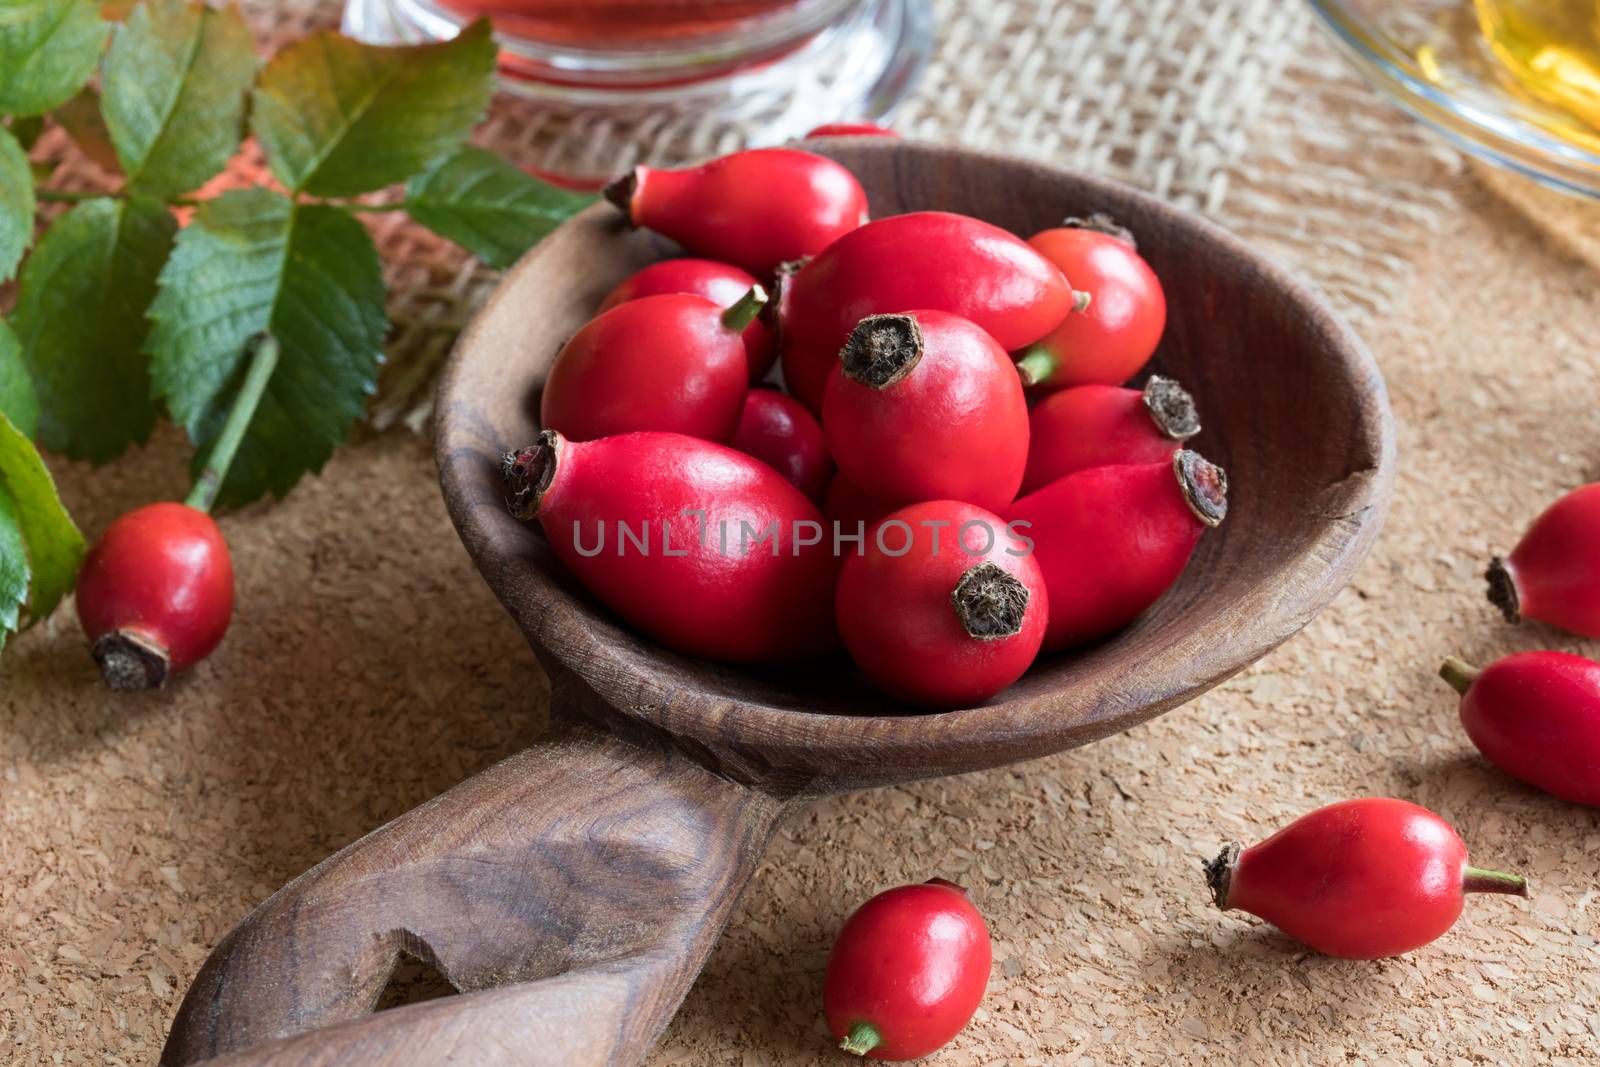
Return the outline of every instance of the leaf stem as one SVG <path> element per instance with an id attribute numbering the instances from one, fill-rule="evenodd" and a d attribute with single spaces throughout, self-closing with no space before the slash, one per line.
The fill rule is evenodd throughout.
<path id="1" fill-rule="evenodd" d="M 255 414 L 266 386 L 277 365 L 280 346 L 270 334 L 261 333 L 249 342 L 250 364 L 231 411 L 193 487 L 184 502 L 197 510 L 209 512 L 214 503 L 244 435 Z"/>
<path id="2" fill-rule="evenodd" d="M 36 189 L 35 196 L 37 200 L 46 201 L 75 203 L 89 200 L 109 198 L 114 199 L 129 199 L 125 192 L 103 191 L 92 191 L 88 192 L 44 189 Z M 164 200 L 169 206 L 182 207 L 197 207 L 203 205 L 203 200 L 187 197 L 178 197 Z"/>
<path id="3" fill-rule="evenodd" d="M 354 213 L 374 213 L 389 212 L 405 210 L 407 204 L 403 201 L 391 203 L 378 203 L 374 204 L 349 202 L 338 205 L 347 211 Z"/>

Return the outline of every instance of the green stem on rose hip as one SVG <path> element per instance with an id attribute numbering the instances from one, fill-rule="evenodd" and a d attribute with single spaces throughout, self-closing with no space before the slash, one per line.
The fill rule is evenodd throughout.
<path id="1" fill-rule="evenodd" d="M 852 1026 L 847 1035 L 840 1040 L 839 1046 L 841 1050 L 860 1056 L 864 1056 L 882 1043 L 881 1036 L 875 1027 L 865 1022 L 858 1022 Z"/>
<path id="2" fill-rule="evenodd" d="M 227 420 L 189 494 L 184 501 L 188 506 L 208 513 L 214 503 L 245 433 L 256 412 L 259 402 L 278 363 L 279 345 L 271 335 L 262 333 L 250 342 L 249 367 Z"/>

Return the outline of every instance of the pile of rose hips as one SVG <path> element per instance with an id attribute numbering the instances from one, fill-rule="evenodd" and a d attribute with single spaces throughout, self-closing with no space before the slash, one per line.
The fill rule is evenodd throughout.
<path id="1" fill-rule="evenodd" d="M 1200 428 L 1191 398 L 1175 383 L 1154 375 L 1139 388 L 1123 387 L 1151 358 L 1166 323 L 1163 290 L 1129 234 L 1102 217 L 1072 221 L 1024 240 L 976 218 L 931 210 L 867 221 L 867 196 L 847 168 L 816 154 L 785 148 L 742 151 L 694 168 L 636 168 L 606 190 L 631 224 L 661 232 L 698 257 L 657 262 L 620 283 L 559 353 L 541 390 L 539 441 L 506 457 L 507 498 L 517 516 L 540 521 L 557 555 L 588 589 L 631 625 L 679 653 L 735 663 L 789 660 L 845 649 L 870 682 L 899 700 L 932 709 L 978 705 L 1013 684 L 1040 655 L 1105 636 L 1138 617 L 1178 579 L 1204 530 L 1221 522 L 1227 509 L 1224 472 L 1183 446 Z M 778 361 L 787 392 L 761 384 Z"/>

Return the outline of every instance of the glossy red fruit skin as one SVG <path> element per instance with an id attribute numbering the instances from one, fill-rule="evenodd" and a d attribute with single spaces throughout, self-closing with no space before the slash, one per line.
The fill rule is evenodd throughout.
<path id="1" fill-rule="evenodd" d="M 898 138 L 899 134 L 890 128 L 867 122 L 842 122 L 819 125 L 805 134 L 806 139 L 830 137 L 860 136 L 873 137 Z"/>
<path id="2" fill-rule="evenodd" d="M 780 278 L 776 309 L 783 374 L 790 391 L 814 410 L 820 410 L 826 382 L 851 331 L 865 316 L 926 308 L 962 316 L 986 331 L 1007 351 L 1025 346 L 1059 325 L 1073 305 L 1073 292 L 1062 272 L 1015 236 L 980 220 L 944 212 L 919 212 L 875 220 L 840 239 L 791 275 Z"/>
<path id="3" fill-rule="evenodd" d="M 1524 617 L 1547 623 L 1587 637 L 1600 637 L 1600 482 L 1582 486 L 1559 499 L 1537 518 L 1508 558 L 1494 560 L 1489 572 L 1490 598 L 1514 623 Z"/>
<path id="4" fill-rule="evenodd" d="M 1054 651 L 1104 636 L 1130 623 L 1154 603 L 1180 577 L 1204 531 L 1225 516 L 1226 479 L 1219 470 L 1190 452 L 1181 452 L 1166 462 L 1080 470 L 1020 499 L 1002 512 L 1008 522 L 1028 522 L 1019 531 L 1034 542 L 1034 553 L 1049 591 L 1051 614 L 1043 649 Z M 1183 466 L 1198 462 L 1203 498 L 1191 503 L 1192 493 L 1185 490 Z"/>
<path id="5" fill-rule="evenodd" d="M 617 285 L 601 302 L 595 314 L 600 314 L 620 304 L 647 296 L 675 293 L 691 294 L 702 297 L 723 308 L 732 306 L 759 282 L 752 274 L 734 265 L 706 259 L 681 258 L 661 261 L 641 269 Z M 744 330 L 742 334 L 751 383 L 761 380 L 771 368 L 777 357 L 776 339 L 770 327 L 758 317 Z"/>
<path id="6" fill-rule="evenodd" d="M 1091 228 L 1070 226 L 1042 231 L 1027 242 L 1062 271 L 1079 293 L 1087 293 L 1090 301 L 1085 309 L 1067 316 L 1030 351 L 1046 351 L 1054 360 L 1053 372 L 1035 386 L 1043 391 L 1087 384 L 1120 384 L 1133 377 L 1154 353 L 1164 330 L 1167 310 L 1164 292 L 1156 275 L 1127 239 Z"/>
<path id="7" fill-rule="evenodd" d="M 830 482 L 822 509 L 826 518 L 837 525 L 844 534 L 852 534 L 865 531 L 895 508 L 868 495 L 841 472 L 836 472 Z"/>
<path id="8" fill-rule="evenodd" d="M 873 527 L 860 554 L 848 553 L 841 568 L 835 608 L 841 636 L 855 663 L 877 687 L 899 699 L 928 708 L 943 709 L 980 705 L 1016 681 L 1031 666 L 1043 639 L 1050 606 L 1043 578 L 1025 543 L 1011 535 L 999 515 L 950 499 L 915 504 L 892 512 Z M 1009 633 L 975 637 L 964 626 L 952 601 L 965 575 L 984 565 L 996 567 L 1019 583 L 1027 604 Z"/>
<path id="9" fill-rule="evenodd" d="M 1468 735 L 1480 752 L 1502 770 L 1562 800 L 1600 807 L 1600 664 L 1581 656 L 1553 651 L 1537 651 L 1509 655 L 1479 670 L 1460 700 L 1459 715 Z"/>
<path id="10" fill-rule="evenodd" d="M 1150 401 L 1153 391 L 1105 385 L 1084 385 L 1054 393 L 1036 404 L 1031 411 L 1028 461 L 1020 493 L 1027 494 L 1073 472 L 1099 466 L 1130 465 L 1168 461 L 1199 428 L 1197 419 L 1177 421 L 1151 413 Z M 1152 384 L 1167 380 L 1154 378 Z"/>
<path id="11" fill-rule="evenodd" d="M 822 503 L 833 472 L 833 463 L 829 455 L 821 426 L 808 410 L 796 400 L 774 389 L 750 389 L 746 397 L 743 414 L 732 443 L 733 447 L 766 463 L 775 469 L 815 503 Z"/>
<path id="12" fill-rule="evenodd" d="M 1398 955 L 1428 944 L 1449 930 L 1460 915 L 1469 885 L 1466 847 L 1451 826 L 1429 810 L 1395 798 L 1364 798 L 1337 803 L 1305 815 L 1260 843 L 1243 850 L 1222 889 L 1213 881 L 1221 906 L 1250 912 L 1320 953 L 1347 959 L 1375 959 Z M 1526 891 L 1506 885 L 1495 892 Z"/>
<path id="13" fill-rule="evenodd" d="M 632 626 L 666 647 L 687 655 L 728 662 L 782 661 L 818 655 L 839 647 L 832 611 L 837 562 L 815 505 L 771 467 L 732 448 L 679 434 L 640 432 L 577 443 L 547 430 L 536 445 L 507 457 L 508 502 L 520 517 L 539 520 L 555 553 L 586 588 Z M 749 541 L 776 522 L 775 539 L 741 551 L 741 521 L 751 526 Z M 625 523 L 635 539 L 624 540 L 618 523 Z M 799 538 L 817 543 L 795 547 L 799 522 Z M 724 522 L 728 531 L 725 552 L 720 531 Z M 550 479 L 541 494 L 538 476 Z M 638 549 L 643 534 L 649 552 Z M 684 513 L 698 508 L 704 517 Z"/>
<path id="14" fill-rule="evenodd" d="M 742 338 L 722 324 L 723 308 L 697 295 L 660 294 L 622 303 L 591 320 L 562 347 L 545 383 L 541 397 L 540 424 L 576 441 L 638 431 L 674 432 L 724 443 L 731 440 L 739 424 L 748 385 L 748 366 Z"/>
<path id="15" fill-rule="evenodd" d="M 958 1034 L 980 1006 L 992 964 L 991 941 L 982 917 L 961 888 L 942 880 L 886 890 L 865 902 L 846 921 L 836 939 L 826 969 L 823 994 L 825 1016 L 832 1036 L 843 1040 L 859 1022 L 878 1030 L 882 1042 L 864 1054 L 872 1059 L 907 1060 L 925 1056 L 944 1046 Z"/>
<path id="16" fill-rule="evenodd" d="M 659 169 L 640 166 L 607 188 L 606 194 L 626 215 L 633 225 L 654 230 L 699 255 L 736 264 L 760 276 L 768 277 L 779 264 L 820 252 L 840 236 L 862 225 L 868 210 L 866 194 L 853 174 L 841 165 L 820 155 L 789 148 L 764 148 L 736 152 L 699 166 L 679 169 Z"/>
<path id="17" fill-rule="evenodd" d="M 830 451 L 842 471 L 868 495 L 895 506 L 935 499 L 961 500 L 996 512 L 1012 502 L 1021 483 L 1028 456 L 1028 409 L 1022 385 L 1006 352 L 983 329 L 957 316 L 932 309 L 864 318 L 826 385 L 823 425 Z M 894 337 L 903 349 L 921 350 L 921 356 L 895 381 L 876 387 L 852 375 L 852 354 L 868 359 L 879 337 Z"/>
<path id="18" fill-rule="evenodd" d="M 230 552 L 214 520 L 204 512 L 180 503 L 164 502 L 144 506 L 116 518 L 88 552 L 76 581 L 76 607 L 85 633 L 92 643 L 119 631 L 165 652 L 168 674 L 184 671 L 213 652 L 225 635 L 233 613 L 234 578 Z"/>

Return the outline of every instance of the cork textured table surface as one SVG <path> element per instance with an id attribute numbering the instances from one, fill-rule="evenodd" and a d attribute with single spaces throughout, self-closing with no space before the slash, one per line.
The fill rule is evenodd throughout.
<path id="1" fill-rule="evenodd" d="M 1434 673 L 1448 652 L 1480 662 L 1510 650 L 1548 646 L 1600 657 L 1600 643 L 1503 623 L 1482 599 L 1481 569 L 1557 493 L 1600 477 L 1600 274 L 1582 232 L 1596 211 L 1511 188 L 1504 197 L 1469 170 L 1458 173 L 1386 305 L 1361 326 L 1386 373 L 1400 430 L 1400 470 L 1389 525 L 1354 584 L 1302 634 L 1222 689 L 1132 732 L 1035 764 L 822 801 L 783 827 L 701 979 L 649 1062 L 658 1067 L 838 1064 L 819 1019 L 820 979 L 832 933 L 855 904 L 888 885 L 940 875 L 970 886 L 995 935 L 994 968 L 983 1010 L 937 1062 L 941 1067 L 1160 1063 L 1577 1064 L 1600 1060 L 1600 815 L 1543 797 L 1482 763 L 1457 726 L 1453 695 Z M 111 695 L 95 677 L 70 607 L 8 647 L 0 664 L 0 1063 L 153 1064 L 182 992 L 220 936 L 271 890 L 337 848 L 538 737 L 549 693 L 533 657 L 473 571 L 443 512 L 427 441 L 400 429 L 365 435 L 279 505 L 250 507 L 221 520 L 236 555 L 240 609 L 226 644 L 191 676 L 159 694 Z M 1529 875 L 1532 899 L 1474 898 L 1450 935 L 1402 959 L 1357 964 L 1313 957 L 1257 922 L 1213 909 L 1198 867 L 1226 839 L 1255 840 L 1305 810 L 1356 794 L 1401 796 L 1435 809 L 1460 829 L 1476 861 Z M 53 463 L 68 502 L 91 535 L 123 509 L 185 490 L 185 449 L 171 430 L 109 468 Z M 1568 230 L 1553 240 L 1533 218 Z"/>

